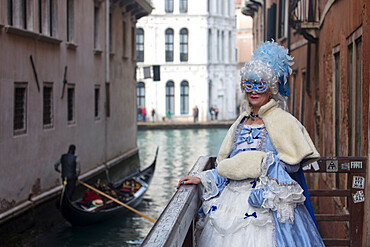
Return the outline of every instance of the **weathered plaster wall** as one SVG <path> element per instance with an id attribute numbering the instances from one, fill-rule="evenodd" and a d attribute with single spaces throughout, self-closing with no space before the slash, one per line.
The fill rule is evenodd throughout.
<path id="1" fill-rule="evenodd" d="M 101 52 L 95 53 L 94 48 L 94 1 L 74 1 L 74 37 L 72 42 L 66 43 L 66 5 L 64 0 L 57 0 L 57 34 L 51 38 L 41 42 L 38 31 L 38 19 L 35 12 L 32 30 L 23 31 L 8 26 L 6 8 L 1 8 L 0 21 L 0 151 L 1 162 L 0 189 L 1 212 L 31 197 L 46 191 L 60 184 L 60 175 L 54 171 L 54 164 L 61 154 L 67 151 L 69 144 L 74 143 L 77 147 L 77 154 L 81 159 L 82 174 L 112 159 L 136 149 L 136 102 L 135 59 L 128 51 L 129 57 L 123 59 L 122 48 L 122 21 L 126 22 L 126 48 L 130 51 L 135 44 L 131 43 L 131 27 L 135 27 L 136 21 L 130 14 L 122 16 L 123 9 L 112 5 L 113 50 L 110 59 L 110 116 L 106 118 L 105 55 L 105 4 L 101 2 L 99 13 L 99 31 Z M 19 135 L 13 134 L 14 82 L 27 82 L 27 114 L 26 133 Z M 47 129 L 43 128 L 43 82 L 53 83 L 53 127 Z M 67 124 L 67 90 L 61 100 L 64 71 L 64 66 L 68 66 L 67 77 L 68 83 L 75 84 L 75 123 Z M 99 118 L 94 118 L 94 90 L 96 85 L 100 86 Z M 38 91 L 29 56 L 33 57 L 40 85 L 40 92 Z M 1 6 L 7 6 L 7 0 L 0 0 Z M 33 9 L 38 10 L 37 1 L 33 1 Z"/>

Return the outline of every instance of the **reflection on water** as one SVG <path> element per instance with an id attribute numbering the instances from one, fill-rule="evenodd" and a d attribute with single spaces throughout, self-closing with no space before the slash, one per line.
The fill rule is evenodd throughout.
<path id="1" fill-rule="evenodd" d="M 138 132 L 138 143 L 140 160 L 143 168 L 151 164 L 154 158 L 156 148 L 159 146 L 159 151 L 155 175 L 142 203 L 136 209 L 145 214 L 153 218 L 158 218 L 176 190 L 176 186 L 179 179 L 187 174 L 200 156 L 215 156 L 227 131 L 226 129 L 192 129 L 190 130 L 147 130 Z M 130 214 L 110 220 L 97 225 L 93 225 L 85 227 L 72 227 L 67 222 L 52 229 L 47 233 L 26 246 L 64 246 L 69 247 L 76 246 L 139 246 L 154 224 L 134 213 L 128 213 Z"/>

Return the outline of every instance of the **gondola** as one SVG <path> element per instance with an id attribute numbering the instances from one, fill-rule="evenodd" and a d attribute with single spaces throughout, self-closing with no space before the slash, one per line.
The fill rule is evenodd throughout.
<path id="1" fill-rule="evenodd" d="M 83 226 L 97 223 L 119 215 L 122 215 L 130 210 L 117 203 L 96 194 L 95 200 L 85 200 L 82 198 L 73 201 L 69 200 L 63 191 L 60 202 L 60 210 L 64 218 L 73 225 Z M 100 189 L 116 197 L 118 200 L 131 207 L 135 207 L 142 201 L 144 193 L 146 192 L 153 177 L 155 169 L 158 152 L 158 148 L 157 147 L 155 158 L 151 165 L 143 170 L 140 170 L 108 186 L 103 184 L 99 189 Z M 89 194 L 94 192 L 85 192 Z"/>

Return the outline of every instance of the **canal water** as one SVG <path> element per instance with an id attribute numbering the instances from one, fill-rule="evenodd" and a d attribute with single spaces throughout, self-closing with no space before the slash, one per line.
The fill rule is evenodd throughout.
<path id="1" fill-rule="evenodd" d="M 155 174 L 151 184 L 142 202 L 136 209 L 145 214 L 153 218 L 157 219 L 175 192 L 179 179 L 187 174 L 200 156 L 215 156 L 228 129 L 188 129 L 186 130 L 152 130 L 138 131 L 138 139 L 139 155 L 142 168 L 150 165 L 154 158 L 156 148 L 159 146 L 159 151 Z M 66 222 L 55 227 L 26 246 L 80 247 L 85 246 L 93 247 L 104 246 L 116 247 L 129 246 L 140 246 L 145 237 L 149 232 L 153 224 L 144 218 L 134 213 L 130 213 L 121 217 L 106 221 L 100 224 L 83 227 L 75 227 Z"/>

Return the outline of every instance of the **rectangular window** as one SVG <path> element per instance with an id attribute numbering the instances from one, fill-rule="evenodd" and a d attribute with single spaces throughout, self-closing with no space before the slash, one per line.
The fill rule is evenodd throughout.
<path id="1" fill-rule="evenodd" d="M 362 134 L 362 123 L 363 119 L 362 112 L 362 36 L 355 41 L 356 49 L 356 103 L 355 101 L 356 109 L 356 115 L 355 136 L 355 155 L 357 156 L 361 156 Z"/>
<path id="2" fill-rule="evenodd" d="M 144 62 L 144 30 L 142 28 L 138 28 L 136 31 L 136 54 L 137 62 Z"/>
<path id="3" fill-rule="evenodd" d="M 8 0 L 7 3 L 7 19 L 8 25 L 15 26 L 19 28 L 24 29 L 32 30 L 33 28 L 33 1 L 31 0 Z"/>
<path id="4" fill-rule="evenodd" d="M 221 45 L 220 49 L 221 47 L 221 53 L 220 51 L 221 57 L 221 61 L 224 62 L 226 48 L 225 50 L 225 34 L 223 30 L 221 33 Z"/>
<path id="5" fill-rule="evenodd" d="M 180 96 L 180 110 L 181 114 L 188 114 L 189 112 L 189 84 L 187 81 L 183 81 L 182 83 L 181 81 Z"/>
<path id="6" fill-rule="evenodd" d="M 94 8 L 94 49 L 100 49 L 100 45 L 99 32 L 99 8 L 100 7 L 96 6 Z"/>
<path id="7" fill-rule="evenodd" d="M 166 84 L 166 113 L 170 113 L 172 116 L 174 113 L 174 101 L 175 103 L 174 96 L 174 82 L 172 81 L 168 81 Z"/>
<path id="8" fill-rule="evenodd" d="M 7 19 L 8 25 L 12 26 L 13 24 L 13 0 L 7 0 Z"/>
<path id="9" fill-rule="evenodd" d="M 233 45 L 232 46 L 233 42 L 232 42 L 233 40 L 232 33 L 233 32 L 229 31 L 229 36 L 228 34 L 229 40 L 229 46 L 228 53 L 229 57 L 228 58 L 230 62 L 233 62 L 232 53 L 233 55 L 233 49 L 232 51 Z"/>
<path id="10" fill-rule="evenodd" d="M 135 37 L 136 37 L 135 31 L 136 29 L 135 27 L 131 27 L 131 54 L 132 60 L 136 60 L 136 41 Z"/>
<path id="11" fill-rule="evenodd" d="M 222 5 L 223 12 L 223 16 L 227 16 L 229 11 L 228 10 L 228 9 L 230 5 L 229 0 L 225 0 L 227 1 L 222 1 L 223 7 Z"/>
<path id="12" fill-rule="evenodd" d="M 145 84 L 142 82 L 138 82 L 137 85 L 137 106 L 141 107 L 145 107 Z"/>
<path id="13" fill-rule="evenodd" d="M 360 27 L 349 36 L 347 40 L 347 85 L 348 89 L 347 97 L 348 99 L 346 108 L 348 113 L 348 156 L 359 156 L 363 155 L 362 151 L 362 147 L 364 139 L 362 135 L 362 128 L 363 118 L 362 113 L 363 109 L 362 100 L 363 99 L 362 94 L 363 92 L 362 79 L 362 27 Z"/>
<path id="14" fill-rule="evenodd" d="M 334 85 L 335 89 L 334 108 L 335 120 L 334 118 L 335 128 L 335 155 L 338 156 L 340 155 L 340 53 L 338 52 L 334 54 Z"/>
<path id="15" fill-rule="evenodd" d="M 187 13 L 188 9 L 188 0 L 180 0 L 179 3 L 180 4 L 179 8 L 179 12 L 182 13 Z"/>
<path id="16" fill-rule="evenodd" d="M 14 96 L 14 119 L 13 123 L 14 135 L 18 135 L 26 133 L 27 119 L 27 83 L 15 83 Z"/>
<path id="17" fill-rule="evenodd" d="M 110 84 L 108 83 L 105 84 L 106 96 L 106 104 L 105 102 L 106 106 L 105 104 L 106 112 L 106 117 L 110 117 Z"/>
<path id="18" fill-rule="evenodd" d="M 286 35 L 286 28 L 287 22 L 286 17 L 287 19 L 286 10 L 287 12 L 286 7 L 287 7 L 286 0 L 279 0 L 279 12 L 278 29 L 278 37 L 279 39 L 285 37 Z"/>
<path id="19" fill-rule="evenodd" d="M 308 18 L 309 6 L 309 1 L 298 1 L 294 10 L 294 13 L 297 18 L 297 20 L 302 21 L 300 22 L 305 22 L 309 21 Z"/>
<path id="20" fill-rule="evenodd" d="M 38 19 L 39 33 L 42 33 L 43 29 L 42 27 L 43 23 L 43 19 L 42 17 L 43 13 L 42 6 L 42 0 L 38 0 Z"/>
<path id="21" fill-rule="evenodd" d="M 109 51 L 112 52 L 113 50 L 113 39 L 112 34 L 113 36 L 112 23 L 112 13 L 110 13 L 109 16 Z"/>
<path id="22" fill-rule="evenodd" d="M 188 30 L 184 28 L 180 30 L 180 61 L 188 61 Z"/>
<path id="23" fill-rule="evenodd" d="M 43 127 L 46 128 L 52 128 L 53 126 L 53 87 L 51 83 L 45 83 L 43 89 Z"/>
<path id="24" fill-rule="evenodd" d="M 174 38 L 173 29 L 167 29 L 165 32 L 165 56 L 166 62 L 172 62 L 173 60 L 174 45 L 173 47 Z"/>
<path id="25" fill-rule="evenodd" d="M 208 29 L 208 61 L 212 61 L 212 50 L 213 46 L 212 37 L 212 30 L 210 29 Z"/>
<path id="26" fill-rule="evenodd" d="M 69 85 L 67 89 L 67 116 L 68 124 L 74 124 L 75 122 L 75 89 L 74 85 Z"/>
<path id="27" fill-rule="evenodd" d="M 99 112 L 100 106 L 99 108 L 100 104 L 100 85 L 96 85 L 94 91 L 94 115 L 95 119 L 99 119 L 100 117 L 100 110 Z"/>
<path id="28" fill-rule="evenodd" d="M 55 0 L 39 0 L 39 32 L 46 35 L 51 36 L 56 36 L 57 24 L 57 1 Z"/>
<path id="29" fill-rule="evenodd" d="M 126 51 L 126 41 L 127 37 L 126 28 L 126 23 L 124 20 L 122 23 L 122 56 L 125 57 L 127 56 Z"/>
<path id="30" fill-rule="evenodd" d="M 20 18 L 21 20 L 21 24 L 23 29 L 27 29 L 27 8 L 28 10 L 27 2 L 29 1 L 25 0 L 21 0 L 20 5 L 21 3 L 21 11 L 20 15 L 21 14 Z"/>
<path id="31" fill-rule="evenodd" d="M 353 129 L 352 127 L 354 123 L 353 122 L 353 116 L 354 118 L 353 109 L 353 86 L 354 88 L 353 81 L 354 76 L 353 69 L 353 45 L 352 43 L 348 45 L 347 52 L 347 100 L 348 125 L 349 126 L 348 131 L 348 154 L 349 156 L 353 156 Z"/>
<path id="32" fill-rule="evenodd" d="M 217 46 L 216 44 L 217 52 L 217 61 L 220 61 L 220 32 L 221 31 L 217 30 Z"/>
<path id="33" fill-rule="evenodd" d="M 276 3 L 273 3 L 269 9 L 268 7 L 267 16 L 267 40 L 271 40 L 274 39 L 275 41 L 276 33 Z"/>
<path id="34" fill-rule="evenodd" d="M 48 13 L 49 21 L 48 19 L 49 25 L 49 35 L 51 36 L 55 36 L 54 28 L 56 27 L 54 23 L 56 20 L 55 15 L 56 17 L 56 13 L 53 5 L 56 0 L 49 0 L 49 8 Z"/>
<path id="35" fill-rule="evenodd" d="M 67 19 L 67 41 L 69 42 L 73 42 L 74 36 L 74 0 L 66 0 L 66 7 L 67 11 L 66 15 Z"/>
<path id="36" fill-rule="evenodd" d="M 165 12 L 168 13 L 173 13 L 174 5 L 174 4 L 173 0 L 165 0 Z"/>

